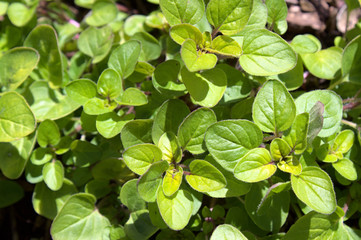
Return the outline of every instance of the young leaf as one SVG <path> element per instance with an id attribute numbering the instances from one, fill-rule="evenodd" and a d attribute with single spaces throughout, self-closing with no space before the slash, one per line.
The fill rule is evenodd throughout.
<path id="1" fill-rule="evenodd" d="M 57 36 L 55 30 L 49 25 L 39 25 L 33 29 L 27 37 L 24 43 L 24 46 L 33 48 L 38 51 L 40 56 L 40 60 L 38 64 L 38 68 L 40 73 L 45 80 L 49 82 L 50 87 L 57 88 L 61 86 L 63 79 L 63 68 L 61 59 L 60 50 L 58 44 Z"/>
<path id="2" fill-rule="evenodd" d="M 37 6 L 38 5 L 34 3 L 30 8 L 27 5 L 20 2 L 9 2 L 12 3 L 8 6 L 7 13 L 7 14 L 12 24 L 13 24 L 18 27 L 22 27 L 26 25 L 29 21 L 30 22 L 36 12 Z"/>
<path id="3" fill-rule="evenodd" d="M 188 39 L 193 39 L 197 46 L 201 44 L 202 44 L 203 40 L 202 32 L 196 27 L 193 26 L 189 24 L 183 23 L 185 24 L 179 24 L 172 27 L 170 31 L 170 35 L 173 40 L 180 45 L 181 45 Z"/>
<path id="4" fill-rule="evenodd" d="M 163 189 L 164 195 L 168 197 L 172 196 L 173 194 L 177 192 L 182 182 L 183 175 L 183 171 L 182 167 L 178 166 L 175 168 L 171 165 L 167 171 L 163 179 L 162 187 Z"/>
<path id="5" fill-rule="evenodd" d="M 325 214 L 330 214 L 335 211 L 336 205 L 336 199 L 334 190 L 332 182 L 329 176 L 323 171 L 317 167 L 305 167 L 300 175 L 291 175 L 291 180 L 292 188 L 297 197 L 311 208 L 316 211 Z"/>
<path id="6" fill-rule="evenodd" d="M 194 72 L 202 70 L 211 69 L 216 65 L 217 61 L 217 56 L 213 54 L 205 53 L 199 50 L 197 50 L 197 46 L 194 40 L 190 39 L 187 39 L 187 40 L 183 42 L 181 50 L 181 56 L 184 63 L 187 68 L 190 72 Z"/>
<path id="7" fill-rule="evenodd" d="M 169 131 L 176 133 L 179 126 L 183 120 L 190 112 L 189 108 L 184 102 L 177 99 L 173 99 L 165 102 L 163 104 L 159 109 L 154 119 L 154 122 L 152 130 L 152 138 L 154 143 L 157 144 L 162 134 Z"/>
<path id="8" fill-rule="evenodd" d="M 79 193 L 72 196 L 68 199 L 63 207 L 55 218 L 52 224 L 51 229 L 51 234 L 54 240 L 64 240 L 73 238 L 80 239 L 102 239 L 109 230 L 110 224 L 109 220 L 105 217 L 101 215 L 95 207 L 96 200 L 94 196 L 90 194 L 83 193 Z"/>
<path id="9" fill-rule="evenodd" d="M 242 240 L 247 240 L 247 239 L 238 229 L 231 225 L 227 224 L 222 224 L 217 227 L 212 234 L 210 240 L 235 240 L 233 239 Z"/>
<path id="10" fill-rule="evenodd" d="M 353 146 L 355 134 L 354 133 L 352 130 L 345 130 L 340 133 L 337 136 L 333 144 L 332 150 L 336 152 L 347 153 L 351 148 Z"/>
<path id="11" fill-rule="evenodd" d="M 5 86 L 5 89 L 9 91 L 14 90 L 20 86 L 26 79 L 37 65 L 39 61 L 40 57 L 39 53 L 35 49 L 31 48 L 23 47 L 17 47 L 19 48 L 14 48 L 10 50 L 3 54 L 0 58 L 0 85 Z"/>
<path id="12" fill-rule="evenodd" d="M 242 67 L 247 73 L 258 76 L 267 76 L 274 75 L 286 72 L 292 69 L 296 65 L 297 61 L 296 53 L 293 50 L 280 36 L 265 29 L 255 29 L 255 30 L 248 31 L 243 40 L 243 47 L 242 45 L 243 53 L 239 58 L 239 62 Z"/>
<path id="13" fill-rule="evenodd" d="M 54 219 L 61 209 L 68 198 L 72 195 L 78 192 L 76 188 L 72 182 L 68 179 L 64 179 L 63 185 L 59 190 L 55 191 L 50 190 L 44 182 L 36 183 L 34 191 L 32 201 L 33 206 L 36 213 L 49 219 Z"/>
<path id="14" fill-rule="evenodd" d="M 162 176 L 164 172 L 168 169 L 169 165 L 167 161 L 161 161 L 157 162 L 154 162 L 144 174 L 138 179 L 137 187 L 140 197 L 147 202 L 153 202 L 155 201 L 157 196 L 157 192 L 159 188 L 162 184 Z"/>
<path id="15" fill-rule="evenodd" d="M 301 174 L 302 170 L 302 166 L 296 156 L 290 156 L 284 159 L 283 159 L 277 163 L 277 167 L 282 171 L 296 175 L 297 175 Z"/>
<path id="16" fill-rule="evenodd" d="M 326 137 L 330 136 L 335 133 L 338 129 L 342 118 L 343 107 L 342 103 L 342 99 L 335 93 L 331 91 L 327 90 L 316 90 L 309 92 L 305 93 L 298 97 L 295 102 L 297 110 L 297 114 L 301 113 L 306 112 L 310 113 L 312 108 L 314 107 L 317 102 L 321 102 L 324 106 L 323 121 L 323 125 L 322 129 L 319 133 L 318 136 L 322 137 Z"/>
<path id="17" fill-rule="evenodd" d="M 162 152 L 163 154 L 162 160 L 165 160 L 170 163 L 177 163 L 181 161 L 182 157 L 182 150 L 180 144 L 176 135 L 172 132 L 165 132 L 160 138 L 157 145 Z"/>
<path id="18" fill-rule="evenodd" d="M 199 108 L 186 117 L 186 118 L 179 127 L 178 132 L 178 137 L 180 144 L 184 150 L 187 150 L 193 154 L 200 154 L 206 151 L 204 140 L 204 136 L 208 127 L 217 121 L 216 117 L 214 113 L 211 109 L 205 108 Z"/>
<path id="19" fill-rule="evenodd" d="M 124 151 L 123 156 L 124 161 L 128 167 L 128 168 L 134 172 L 139 175 L 143 174 L 148 170 L 152 163 L 156 162 L 161 161 L 162 157 L 162 153 L 160 149 L 156 146 L 152 144 L 139 144 L 131 147 L 130 147 Z"/>
<path id="20" fill-rule="evenodd" d="M 44 181 L 49 188 L 54 191 L 58 190 L 62 187 L 64 179 L 64 168 L 61 162 L 57 160 L 48 163 L 44 165 L 43 170 L 43 175 Z"/>
<path id="21" fill-rule="evenodd" d="M 109 68 L 111 68 L 117 71 L 119 71 L 118 72 L 122 79 L 124 79 L 128 77 L 132 74 L 134 70 L 139 57 L 140 56 L 141 48 L 140 42 L 134 40 L 130 40 L 117 47 L 117 48 L 113 50 L 109 58 L 108 64 Z"/>
<path id="22" fill-rule="evenodd" d="M 98 115 L 107 113 L 111 112 L 116 108 L 117 104 L 114 102 L 110 102 L 106 99 L 102 99 L 97 97 L 94 97 L 86 102 L 83 107 L 84 112 L 89 115 Z"/>
<path id="23" fill-rule="evenodd" d="M 283 0 L 266 0 L 265 3 L 267 7 L 268 11 L 268 17 L 267 19 L 268 25 L 273 27 L 277 33 L 282 34 L 286 33 L 287 27 L 287 22 L 286 20 L 288 11 L 286 2 Z"/>
<path id="24" fill-rule="evenodd" d="M 87 101 L 96 96 L 97 92 L 97 88 L 96 84 L 92 81 L 88 79 L 80 79 L 70 82 L 67 86 L 66 84 L 65 90 L 68 96 L 74 101 L 79 104 L 84 105 Z"/>
<path id="25" fill-rule="evenodd" d="M 238 43 L 230 37 L 225 35 L 220 35 L 213 39 L 210 50 L 207 48 L 208 51 L 222 55 L 234 57 L 239 57 L 242 53 L 242 49 Z"/>
<path id="26" fill-rule="evenodd" d="M 100 76 L 97 83 L 97 90 L 99 94 L 106 98 L 113 99 L 119 96 L 123 91 L 122 81 L 119 75 L 115 70 L 111 69 L 105 69 Z"/>
<path id="27" fill-rule="evenodd" d="M 40 123 L 40 124 L 38 128 L 37 142 L 38 142 L 40 146 L 44 148 L 48 146 L 49 145 L 54 146 L 58 144 L 60 140 L 60 133 L 58 125 L 53 121 L 48 119 Z"/>
<path id="28" fill-rule="evenodd" d="M 121 140 L 124 148 L 126 149 L 134 145 L 144 143 L 152 143 L 151 131 L 152 131 L 153 120 L 151 119 L 137 119 L 139 120 L 134 120 L 129 122 L 125 124 L 121 131 Z"/>
<path id="29" fill-rule="evenodd" d="M 309 122 L 309 114 L 307 113 L 303 113 L 298 115 L 297 115 L 294 121 L 290 130 L 282 137 L 294 151 L 296 155 L 297 154 L 301 154 L 306 150 L 307 144 L 307 138 Z"/>
<path id="30" fill-rule="evenodd" d="M 346 158 L 341 158 L 343 159 L 339 159 L 337 162 L 333 162 L 332 165 L 339 174 L 345 178 L 351 181 L 355 181 L 356 180 L 358 176 L 356 168 L 353 162 L 353 161 L 350 160 Z"/>
<path id="31" fill-rule="evenodd" d="M 200 192 L 205 192 L 216 191 L 226 186 L 227 184 L 226 180 L 221 172 L 211 164 L 206 161 L 200 160 L 193 160 L 189 166 L 190 170 L 190 175 L 186 175 L 186 179 L 189 185 L 194 189 Z"/>
<path id="32" fill-rule="evenodd" d="M 178 24 L 184 23 L 188 23 L 193 25 L 200 21 L 204 14 L 205 10 L 205 6 L 203 0 L 196 0 L 192 1 L 184 0 L 159 0 L 159 4 L 162 11 L 169 24 L 172 26 Z"/>
<path id="33" fill-rule="evenodd" d="M 258 182 L 266 179 L 270 177 L 275 173 L 277 169 L 276 165 L 272 161 L 269 151 L 263 148 L 256 148 L 251 150 L 244 156 L 240 160 L 234 169 L 234 174 L 236 178 L 242 181 L 247 182 Z"/>
<path id="34" fill-rule="evenodd" d="M 26 101 L 21 95 L 15 92 L 7 92 L 2 95 L 0 99 L 0 142 L 10 142 L 28 135 L 34 131 L 36 126 L 36 121 L 34 115 Z"/>
<path id="35" fill-rule="evenodd" d="M 321 44 L 317 38 L 312 35 L 308 34 L 304 34 L 306 35 L 298 35 L 294 37 L 291 43 L 291 45 L 296 52 L 300 54 L 310 53 L 314 53 L 320 50 L 321 50 Z"/>
<path id="36" fill-rule="evenodd" d="M 227 77 L 224 72 L 220 69 L 216 68 L 210 70 L 204 71 L 201 73 L 194 73 L 190 72 L 184 67 L 181 72 L 182 79 L 194 103 L 206 107 L 214 107 L 221 99 L 226 89 L 227 85 Z"/>
<path id="37" fill-rule="evenodd" d="M 188 223 L 190 219 L 193 209 L 193 199 L 191 194 L 187 190 L 179 189 L 175 194 L 170 197 L 168 197 L 160 190 L 157 195 L 157 202 L 160 213 L 162 217 L 165 222 L 171 229 L 176 230 L 180 230 L 184 228 Z"/>
<path id="38" fill-rule="evenodd" d="M 95 64 L 103 60 L 108 54 L 111 48 L 113 39 L 113 34 L 111 28 L 106 26 L 102 28 L 89 27 L 80 34 L 78 41 L 78 47 L 81 52 L 93 58 L 92 63 Z"/>
<path id="39" fill-rule="evenodd" d="M 253 5 L 251 0 L 236 0 L 232 1 L 222 0 L 210 0 L 207 6 L 206 15 L 207 13 L 207 18 L 210 24 L 213 25 L 215 30 L 221 32 L 226 35 L 232 35 L 237 33 L 243 29 L 246 25 L 250 17 L 252 10 L 252 5 Z"/>
<path id="40" fill-rule="evenodd" d="M 262 131 L 260 130 L 258 126 L 251 122 L 246 120 L 229 120 L 216 123 L 209 127 L 206 133 L 205 137 L 205 141 L 207 148 L 210 153 L 219 164 L 225 169 L 232 172 L 238 161 L 251 149 L 258 147 L 262 143 L 263 137 Z"/>
<path id="41" fill-rule="evenodd" d="M 296 115 L 296 107 L 292 97 L 285 87 L 280 81 L 276 80 L 268 80 L 263 86 L 257 95 L 253 104 L 253 114 L 252 116 L 254 121 L 263 131 L 268 132 L 273 132 L 277 134 L 281 131 L 287 130 L 291 126 Z"/>
<path id="42" fill-rule="evenodd" d="M 289 155 L 292 149 L 291 148 L 287 142 L 282 139 L 278 138 L 277 138 L 273 140 L 270 145 L 270 151 L 273 159 L 277 161 L 284 159 Z"/>

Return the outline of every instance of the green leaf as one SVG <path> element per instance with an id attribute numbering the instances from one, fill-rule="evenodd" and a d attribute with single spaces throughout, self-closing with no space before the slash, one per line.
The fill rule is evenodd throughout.
<path id="1" fill-rule="evenodd" d="M 170 30 L 170 35 L 173 40 L 180 45 L 181 45 L 188 39 L 193 39 L 197 46 L 198 45 L 202 44 L 203 40 L 202 32 L 196 27 L 191 25 L 192 24 L 182 23 L 184 24 L 180 24 L 173 26 Z"/>
<path id="2" fill-rule="evenodd" d="M 29 7 L 26 5 L 22 3 L 18 2 L 14 2 L 9 5 L 7 10 L 7 14 L 10 20 L 14 25 L 18 27 L 22 27 L 26 25 L 33 17 L 36 12 L 37 6 L 39 4 L 33 4 L 33 6 Z"/>
<path id="3" fill-rule="evenodd" d="M 319 78 L 328 79 L 334 79 L 339 73 L 341 67 L 342 53 L 342 49 L 337 47 L 330 47 L 330 48 L 318 51 L 319 52 L 308 54 L 302 54 L 301 56 L 305 66 L 313 75 Z"/>
<path id="4" fill-rule="evenodd" d="M 184 67 L 181 72 L 183 82 L 187 88 L 188 92 L 189 92 L 194 103 L 206 107 L 214 107 L 221 99 L 226 89 L 227 85 L 227 77 L 224 72 L 220 69 L 216 68 L 210 70 L 204 71 L 201 73 L 194 73 L 190 72 Z"/>
<path id="5" fill-rule="evenodd" d="M 121 111 L 119 111 L 118 114 L 114 112 L 105 113 L 101 115 L 98 115 L 96 121 L 96 127 L 99 133 L 100 134 L 104 137 L 109 139 L 110 138 L 114 137 L 120 133 L 123 128 L 125 124 L 134 119 L 134 115 L 132 114 L 125 114 Z"/>
<path id="6" fill-rule="evenodd" d="M 121 95 L 116 99 L 115 100 L 118 104 L 123 105 L 135 106 L 139 106 L 147 104 L 148 102 L 147 96 L 137 88 L 134 88 L 130 87 L 132 88 L 127 88 L 123 93 L 122 95 Z"/>
<path id="7" fill-rule="evenodd" d="M 228 171 L 223 168 L 209 155 L 204 160 L 210 163 L 214 166 L 222 173 L 226 180 L 227 184 L 225 187 L 216 191 L 207 192 L 206 194 L 214 198 L 223 198 L 234 197 L 238 197 L 247 193 L 248 193 L 251 187 L 251 184 L 241 181 L 234 177 L 234 174 Z"/>
<path id="8" fill-rule="evenodd" d="M 111 69 L 105 69 L 100 76 L 97 83 L 97 89 L 98 93 L 104 97 L 108 98 L 113 99 L 119 96 L 123 91 L 122 80 L 119 75 L 115 70 Z"/>
<path id="9" fill-rule="evenodd" d="M 177 99 L 173 99 L 165 102 L 163 104 L 159 109 L 154 119 L 154 122 L 152 130 L 152 137 L 154 144 L 158 144 L 159 139 L 164 132 L 170 131 L 176 134 L 179 126 L 183 120 L 190 112 L 188 106 L 182 101 Z"/>
<path id="10" fill-rule="evenodd" d="M 210 69 L 214 68 L 217 62 L 217 56 L 213 54 L 205 53 L 201 51 L 197 50 L 197 46 L 194 40 L 190 39 L 188 39 L 183 42 L 181 50 L 181 56 L 184 63 L 187 68 L 190 72 L 195 72 L 197 71 Z"/>
<path id="11" fill-rule="evenodd" d="M 169 24 L 172 26 L 178 24 L 184 23 L 188 23 L 193 25 L 200 21 L 204 14 L 205 10 L 205 6 L 203 0 L 196 0 L 192 1 L 182 0 L 159 0 L 159 4 L 162 11 Z"/>
<path id="12" fill-rule="evenodd" d="M 351 181 L 355 181 L 357 178 L 357 171 L 353 161 L 350 160 L 346 158 L 342 158 L 344 159 L 340 159 L 336 162 L 332 163 L 332 165 L 340 175 L 347 179 Z"/>
<path id="13" fill-rule="evenodd" d="M 176 60 L 168 60 L 159 64 L 156 68 L 152 76 L 152 81 L 155 88 L 161 93 L 165 95 L 176 95 L 176 96 L 185 94 L 186 88 L 183 83 L 178 80 L 178 77 L 180 69 L 180 62 Z"/>
<path id="14" fill-rule="evenodd" d="M 118 72 L 122 79 L 124 79 L 128 77 L 132 74 L 134 70 L 139 57 L 140 56 L 141 48 L 140 42 L 134 40 L 130 40 L 117 47 L 117 48 L 113 50 L 109 58 L 108 64 L 109 68 L 111 68 L 117 71 L 119 71 Z"/>
<path id="15" fill-rule="evenodd" d="M 151 133 L 152 129 L 153 121 L 152 119 L 141 119 L 137 120 L 134 120 L 126 123 L 122 129 L 121 132 L 121 140 L 124 148 L 126 149 L 134 145 L 144 143 L 152 143 L 152 138 Z"/>
<path id="16" fill-rule="evenodd" d="M 267 7 L 268 11 L 268 15 L 267 20 L 269 26 L 273 26 L 273 27 L 277 33 L 282 34 L 286 32 L 287 28 L 287 24 L 286 20 L 288 11 L 286 2 L 283 0 L 266 0 L 265 3 Z M 286 28 L 282 28 L 283 24 L 285 24 Z"/>
<path id="17" fill-rule="evenodd" d="M 303 35 L 298 35 L 294 37 L 291 43 L 291 45 L 296 52 L 300 54 L 313 53 L 317 52 L 317 51 L 321 50 L 321 44 L 319 40 L 317 38 L 310 34 L 305 34 Z"/>
<path id="18" fill-rule="evenodd" d="M 54 191 L 58 190 L 62 187 L 64 178 L 64 168 L 61 162 L 57 160 L 48 163 L 44 165 L 43 169 L 43 173 L 44 181 L 49 188 Z"/>
<path id="19" fill-rule="evenodd" d="M 63 79 L 63 68 L 61 59 L 60 50 L 58 44 L 57 36 L 55 30 L 49 25 L 39 25 L 31 31 L 27 37 L 24 42 L 24 46 L 33 48 L 38 51 L 40 56 L 40 60 L 38 64 L 38 69 L 43 79 L 49 82 L 50 88 L 57 88 L 61 86 Z"/>
<path id="20" fill-rule="evenodd" d="M 35 149 L 31 154 L 30 160 L 32 164 L 37 165 L 43 165 L 48 162 L 53 158 L 53 156 L 52 152 L 50 148 L 44 148 L 38 147 L 40 148 Z"/>
<path id="21" fill-rule="evenodd" d="M 248 214 L 256 225 L 260 228 L 267 231 L 278 232 L 280 228 L 284 225 L 288 216 L 289 209 L 290 203 L 290 195 L 288 191 L 282 191 L 279 193 L 271 192 L 272 190 L 268 183 L 264 181 L 252 185 L 251 191 L 246 195 L 245 202 L 245 207 Z"/>
<path id="22" fill-rule="evenodd" d="M 10 142 L 24 137 L 28 135 L 34 131 L 36 126 L 36 121 L 34 115 L 25 99 L 19 94 L 15 92 L 7 92 L 2 95 L 0 99 L 0 142 Z"/>
<path id="23" fill-rule="evenodd" d="M 287 142 L 282 139 L 278 138 L 276 138 L 271 142 L 270 149 L 271 154 L 273 159 L 277 161 L 281 160 L 281 159 L 285 158 L 289 155 L 291 151 L 291 147 L 289 146 Z"/>
<path id="24" fill-rule="evenodd" d="M 124 27 L 124 33 L 129 36 L 133 36 L 134 34 L 138 32 L 142 32 L 146 31 L 145 26 L 146 16 L 136 14 L 129 17 L 125 20 Z"/>
<path id="25" fill-rule="evenodd" d="M 311 208 L 316 211 L 325 214 L 330 214 L 335 211 L 336 205 L 336 199 L 334 190 L 332 182 L 329 176 L 323 171 L 317 167 L 305 167 L 300 175 L 291 175 L 291 180 L 292 188 L 297 197 L 303 202 Z"/>
<path id="26" fill-rule="evenodd" d="M 207 6 L 206 15 L 207 13 L 207 18 L 210 24 L 213 25 L 216 30 L 221 32 L 226 35 L 232 35 L 237 33 L 243 29 L 246 25 L 250 17 L 252 10 L 253 2 L 250 0 L 236 0 L 232 1 L 222 0 L 210 0 Z"/>
<path id="27" fill-rule="evenodd" d="M 26 91 L 25 97 L 28 102 L 38 121 L 42 121 L 46 119 L 56 120 L 63 117 L 68 115 L 80 107 L 80 104 L 74 101 L 68 96 L 63 94 L 56 90 L 50 89 L 46 81 L 35 81 L 30 85 L 28 93 Z"/>
<path id="28" fill-rule="evenodd" d="M 271 132 L 278 133 L 282 131 L 286 130 L 291 126 L 296 115 L 296 109 L 295 104 L 292 97 L 285 87 L 280 81 L 276 80 L 268 80 L 263 86 L 257 95 L 253 104 L 253 114 L 252 116 L 254 121 L 263 131 L 267 132 Z"/>
<path id="29" fill-rule="evenodd" d="M 286 41 L 276 34 L 264 29 L 256 29 L 250 31 L 245 34 L 242 48 L 244 53 L 239 57 L 239 62 L 242 67 L 247 73 L 258 76 L 269 76 L 284 73 L 290 70 L 296 65 L 297 61 L 296 53 L 292 49 Z"/>
<path id="30" fill-rule="evenodd" d="M 164 195 L 168 197 L 172 196 L 173 194 L 177 192 L 182 182 L 183 175 L 183 171 L 182 167 L 178 166 L 175 169 L 174 166 L 170 165 L 169 169 L 167 170 L 163 179 L 163 181 L 162 186 Z"/>
<path id="31" fill-rule="evenodd" d="M 297 62 L 296 66 L 292 69 L 284 73 L 269 77 L 269 79 L 277 79 L 283 82 L 289 91 L 297 89 L 303 85 L 304 77 L 303 75 L 304 71 L 303 63 L 301 57 L 297 56 Z"/>
<path id="32" fill-rule="evenodd" d="M 175 194 L 170 197 L 164 195 L 163 191 L 158 191 L 157 198 L 157 202 L 161 216 L 165 222 L 171 229 L 176 230 L 180 230 L 184 228 L 188 223 L 192 214 L 193 208 L 193 199 L 191 194 L 187 190 L 179 189 Z"/>
<path id="33" fill-rule="evenodd" d="M 132 179 L 127 182 L 122 186 L 119 198 L 121 201 L 129 210 L 133 212 L 139 210 L 146 209 L 146 203 L 141 197 L 138 192 L 137 188 L 137 184 L 138 180 L 136 179 Z"/>
<path id="34" fill-rule="evenodd" d="M 58 125 L 53 121 L 48 119 L 44 120 L 46 121 L 41 122 L 38 128 L 37 135 L 37 141 L 40 146 L 44 148 L 48 146 L 48 145 L 53 146 L 57 145 L 59 143 L 60 139 L 60 133 Z"/>
<path id="35" fill-rule="evenodd" d="M 246 120 L 227 120 L 216 123 L 209 127 L 206 133 L 205 137 L 205 141 L 207 148 L 210 153 L 219 164 L 225 169 L 232 172 L 238 161 L 251 149 L 258 147 L 262 143 L 263 137 L 262 131 L 260 130 L 258 126 L 251 122 Z"/>
<path id="36" fill-rule="evenodd" d="M 102 160 L 95 165 L 91 170 L 91 175 L 95 178 L 93 179 L 108 180 L 114 180 L 122 182 L 134 178 L 134 174 L 129 170 L 124 162 L 116 158 L 108 158 L 103 160 Z"/>
<path id="37" fill-rule="evenodd" d="M 269 151 L 263 148 L 256 148 L 251 150 L 244 156 L 240 160 L 237 164 L 234 169 L 234 174 L 236 178 L 242 181 L 247 182 L 258 182 L 269 178 L 275 173 L 277 169 L 276 165 L 272 161 Z"/>
<path id="38" fill-rule="evenodd" d="M 106 99 L 101 99 L 96 97 L 89 100 L 84 104 L 83 109 L 86 114 L 91 115 L 98 115 L 107 113 L 111 112 L 116 108 L 117 104 L 114 102 L 110 102 Z"/>
<path id="39" fill-rule="evenodd" d="M 71 146 L 71 150 L 73 154 L 73 159 L 75 166 L 82 167 L 87 167 L 101 159 L 102 153 L 101 148 L 89 142 L 81 140 L 76 140 L 72 142 Z"/>
<path id="40" fill-rule="evenodd" d="M 36 138 L 34 133 L 26 137 L 10 142 L 0 142 L 0 168 L 4 176 L 10 179 L 15 179 L 19 178 L 22 174 L 34 147 Z"/>
<path id="41" fill-rule="evenodd" d="M 354 132 L 351 130 L 345 130 L 340 133 L 337 136 L 333 144 L 332 150 L 336 152 L 346 153 L 350 150 L 353 145 L 355 136 Z"/>
<path id="42" fill-rule="evenodd" d="M 86 193 L 92 194 L 94 196 L 98 199 L 100 199 L 108 195 L 112 190 L 108 180 L 98 179 L 93 179 L 86 184 L 84 189 Z"/>
<path id="43" fill-rule="evenodd" d="M 51 227 L 51 234 L 54 240 L 73 239 L 73 238 L 81 240 L 90 239 L 101 239 L 107 234 L 109 234 L 110 223 L 108 219 L 100 214 L 98 210 L 95 207 L 96 198 L 93 195 L 84 193 L 79 193 L 70 197 L 66 202 L 54 220 Z"/>
<path id="44" fill-rule="evenodd" d="M 125 223 L 124 228 L 126 235 L 132 240 L 146 240 L 148 239 L 154 234 L 158 231 L 158 227 L 156 227 L 152 224 L 149 214 L 148 210 L 143 209 L 145 210 L 141 210 L 131 213 L 129 218 L 127 222 Z"/>
<path id="45" fill-rule="evenodd" d="M 216 191 L 223 188 L 227 185 L 226 179 L 220 171 L 211 164 L 206 161 L 200 160 L 193 160 L 189 166 L 190 170 L 190 175 L 186 175 L 186 179 L 189 185 L 194 189 L 200 192 L 205 192 Z"/>
<path id="46" fill-rule="evenodd" d="M 289 156 L 284 159 L 280 160 L 277 164 L 277 166 L 281 171 L 297 175 L 301 174 L 302 170 L 302 166 L 296 156 Z"/>
<path id="47" fill-rule="evenodd" d="M 9 4 L 8 2 L 1 1 L 0 4 L 0 10 L 1 8 L 0 12 L 0 16 L 2 16 L 6 14 Z"/>
<path id="48" fill-rule="evenodd" d="M 220 35 L 213 39 L 210 50 L 207 47 L 207 50 L 214 53 L 232 57 L 239 57 L 242 53 L 242 49 L 238 43 L 230 37 L 225 35 Z"/>
<path id="49" fill-rule="evenodd" d="M 95 64 L 103 60 L 108 54 L 111 48 L 113 39 L 113 34 L 111 28 L 107 26 L 101 28 L 89 27 L 82 32 L 79 37 L 77 44 L 80 51 L 85 54 L 93 58 L 92 63 Z"/>
<path id="50" fill-rule="evenodd" d="M 16 182 L 8 180 L 2 180 L 4 179 L 0 180 L 0 192 L 1 196 L 3 196 L 0 200 L 0 208 L 3 208 L 11 205 L 17 202 L 24 197 L 24 191 L 22 187 Z"/>
<path id="51" fill-rule="evenodd" d="M 309 92 L 305 93 L 298 97 L 295 102 L 297 111 L 297 115 L 298 114 L 305 112 L 311 113 L 311 109 L 314 107 L 317 102 L 321 102 L 324 106 L 323 121 L 323 125 L 322 129 L 319 133 L 318 136 L 322 137 L 326 137 L 330 136 L 336 132 L 337 132 L 342 118 L 343 107 L 341 98 L 337 94 L 332 91 L 326 90 L 316 90 Z"/>
<path id="52" fill-rule="evenodd" d="M 156 146 L 152 144 L 139 144 L 128 148 L 124 151 L 123 156 L 124 161 L 128 167 L 128 168 L 134 172 L 139 175 L 143 174 L 148 170 L 152 163 L 156 162 L 161 161 L 162 157 L 162 153 L 160 149 Z"/>
<path id="53" fill-rule="evenodd" d="M 160 55 L 162 50 L 160 45 L 157 39 L 150 34 L 146 32 L 137 32 L 139 33 L 135 33 L 132 37 L 131 40 L 136 40 L 140 42 L 142 47 L 139 59 L 141 61 L 148 61 L 158 59 Z"/>
<path id="54" fill-rule="evenodd" d="M 14 90 L 20 86 L 27 78 L 39 62 L 40 56 L 36 50 L 32 48 L 22 47 L 17 47 L 19 48 L 14 48 L 4 54 L 0 58 L 0 86 L 4 86 L 6 90 Z"/>
<path id="55" fill-rule="evenodd" d="M 157 145 L 161 150 L 163 154 L 162 160 L 165 160 L 170 163 L 177 163 L 181 161 L 182 157 L 182 150 L 180 144 L 176 135 L 172 132 L 165 132 L 160 138 Z"/>
<path id="56" fill-rule="evenodd" d="M 293 224 L 283 239 L 288 240 L 296 240 L 317 239 L 333 239 L 332 236 L 339 221 L 339 217 L 336 212 L 330 215 L 321 214 L 316 212 L 312 211 L 298 219 L 294 226 Z"/>
<path id="57" fill-rule="evenodd" d="M 304 113 L 297 115 L 294 121 L 290 130 L 282 137 L 294 151 L 295 154 L 301 154 L 306 150 L 307 144 L 307 139 L 309 123 L 309 114 L 307 113 Z"/>
<path id="58" fill-rule="evenodd" d="M 75 102 L 79 104 L 84 105 L 87 101 L 96 96 L 97 92 L 97 88 L 96 84 L 92 81 L 88 79 L 80 79 L 70 82 L 67 86 L 66 84 L 65 90 L 68 96 Z"/>
<path id="59" fill-rule="evenodd" d="M 207 108 L 199 108 L 187 116 L 179 127 L 178 132 L 178 137 L 180 144 L 184 150 L 187 150 L 193 154 L 200 154 L 206 151 L 205 143 L 204 142 L 204 138 L 206 131 L 208 127 L 217 122 L 216 116 L 212 110 Z"/>
<path id="60" fill-rule="evenodd" d="M 56 191 L 50 190 L 44 182 L 36 183 L 34 191 L 32 201 L 33 206 L 36 213 L 49 219 L 54 219 L 69 197 L 73 194 L 78 192 L 76 188 L 72 182 L 68 179 L 64 179 L 63 185 L 60 189 Z"/>
<path id="61" fill-rule="evenodd" d="M 242 31 L 242 32 L 246 32 L 252 29 L 259 29 L 264 28 L 267 22 L 267 8 L 263 1 L 261 0 L 254 0 L 252 4 L 252 11 L 248 21 L 245 27 Z"/>
<path id="62" fill-rule="evenodd" d="M 348 79 L 352 82 L 361 83 L 360 78 L 361 76 L 359 70 L 361 66 L 361 37 L 359 36 L 358 36 L 348 43 L 343 52 L 342 59 L 342 75 L 344 76 L 348 74 Z"/>
<path id="63" fill-rule="evenodd" d="M 227 224 L 222 224 L 217 227 L 212 234 L 210 240 L 235 240 L 233 239 L 242 240 L 247 240 L 247 239 L 238 229 L 231 225 Z"/>
<path id="64" fill-rule="evenodd" d="M 164 172 L 168 169 L 169 165 L 167 161 L 161 161 L 157 162 L 154 162 L 144 174 L 138 179 L 137 187 L 140 197 L 147 202 L 153 202 L 155 201 L 157 196 L 157 192 L 159 188 L 162 184 L 162 176 Z"/>
<path id="65" fill-rule="evenodd" d="M 94 5 L 93 4 L 91 13 L 85 20 L 88 25 L 98 27 L 109 23 L 115 19 L 117 15 L 118 11 L 116 6 L 114 2 L 110 0 L 103 0 L 99 1 L 96 1 Z"/>
<path id="66" fill-rule="evenodd" d="M 324 105 L 320 102 L 319 101 L 310 109 L 309 114 L 309 126 L 307 134 L 307 141 L 309 145 L 310 145 L 322 129 L 323 125 L 323 121 Z"/>

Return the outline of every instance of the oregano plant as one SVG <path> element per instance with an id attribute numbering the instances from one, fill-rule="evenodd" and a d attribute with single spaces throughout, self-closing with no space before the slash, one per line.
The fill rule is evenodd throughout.
<path id="1" fill-rule="evenodd" d="M 351 27 L 346 24 L 346 31 L 330 44 L 310 33 L 287 35 L 289 2 L 284 0 L 165 0 L 129 1 L 101 0 L 53 1 L 37 0 L 0 0 L 0 214 L 10 219 L 4 226 L 0 238 L 80 239 L 142 240 L 191 239 L 201 240 L 262 239 L 361 239 L 361 64 L 361 22 Z M 22 211 L 34 217 L 33 229 L 41 227 L 41 232 L 19 233 L 23 223 L 18 219 Z M 353 9 L 359 9 L 360 1 L 348 0 L 345 4 L 348 19 Z"/>

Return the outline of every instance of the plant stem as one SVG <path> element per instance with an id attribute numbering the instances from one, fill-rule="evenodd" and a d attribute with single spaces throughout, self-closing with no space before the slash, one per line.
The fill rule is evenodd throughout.
<path id="1" fill-rule="evenodd" d="M 347 120 L 342 119 L 341 123 L 342 121 L 342 123 L 351 127 L 357 130 L 359 130 L 358 126 L 357 125 L 357 124 Z"/>

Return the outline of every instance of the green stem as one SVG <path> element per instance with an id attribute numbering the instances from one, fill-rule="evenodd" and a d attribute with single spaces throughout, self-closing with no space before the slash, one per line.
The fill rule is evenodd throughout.
<path id="1" fill-rule="evenodd" d="M 350 121 L 342 119 L 342 121 L 341 122 L 346 125 L 351 127 L 357 130 L 359 130 L 359 128 L 356 123 L 354 123 Z"/>

